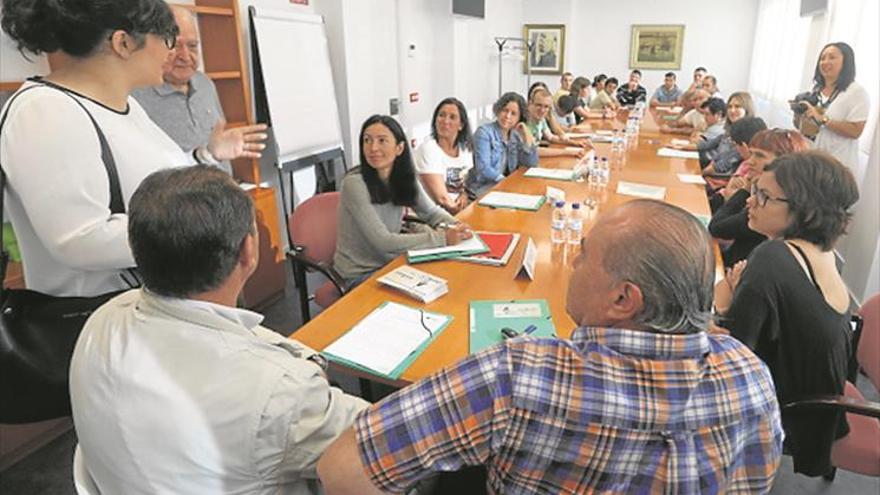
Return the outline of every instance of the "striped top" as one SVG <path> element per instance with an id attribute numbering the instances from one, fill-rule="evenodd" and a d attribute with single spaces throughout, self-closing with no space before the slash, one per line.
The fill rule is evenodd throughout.
<path id="1" fill-rule="evenodd" d="M 731 337 L 701 334 L 675 335 L 606 328 L 577 328 L 570 341 L 525 337 L 506 342 L 472 356 L 386 398 L 358 416 L 355 427 L 361 459 L 376 487 L 396 492 L 435 472 L 453 471 L 467 465 L 487 465 L 489 492 L 509 494 L 614 492 L 619 493 L 768 493 L 780 460 L 783 436 L 773 383 L 766 366 L 745 346 Z"/>

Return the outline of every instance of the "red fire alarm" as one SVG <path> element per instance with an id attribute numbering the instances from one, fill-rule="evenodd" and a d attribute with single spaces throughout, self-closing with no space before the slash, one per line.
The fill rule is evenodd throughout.
<path id="1" fill-rule="evenodd" d="M 414 92 L 409 94 L 409 101 L 412 103 L 414 103 L 419 101 L 419 94 L 418 92 Z"/>
<path id="2" fill-rule="evenodd" d="M 309 4 L 309 0 L 290 0 L 290 3 L 294 4 L 305 5 L 307 6 Z"/>

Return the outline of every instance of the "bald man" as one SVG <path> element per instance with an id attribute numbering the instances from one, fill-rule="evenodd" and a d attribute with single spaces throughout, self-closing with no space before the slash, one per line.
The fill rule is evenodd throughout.
<path id="1" fill-rule="evenodd" d="M 200 46 L 199 37 L 195 18 L 190 11 L 179 6 L 172 6 L 172 11 L 179 28 L 179 33 L 176 44 L 163 68 L 163 85 L 135 90 L 132 94 L 153 121 L 173 139 L 185 152 L 193 154 L 197 161 L 218 166 L 231 173 L 231 166 L 227 161 L 219 162 L 213 158 L 214 145 L 223 133 L 241 135 L 241 152 L 232 151 L 234 156 L 257 157 L 264 146 L 260 141 L 265 140 L 265 126 L 260 125 L 239 127 L 235 129 L 225 129 L 225 119 L 214 83 L 202 72 L 198 71 Z M 222 150 L 220 154 L 229 155 L 228 150 Z"/>
<path id="2" fill-rule="evenodd" d="M 708 334 L 716 266 L 709 236 L 698 219 L 677 207 L 650 200 L 634 200 L 600 217 L 581 244 L 568 287 L 567 312 L 578 325 L 569 339 L 522 337 L 509 340 L 470 357 L 396 393 L 360 413 L 353 426 L 330 445 L 317 465 L 327 495 L 399 492 L 434 473 L 483 464 L 488 470 L 488 493 L 768 493 L 781 457 L 783 435 L 772 379 L 766 366 L 743 344 L 729 336 Z"/>

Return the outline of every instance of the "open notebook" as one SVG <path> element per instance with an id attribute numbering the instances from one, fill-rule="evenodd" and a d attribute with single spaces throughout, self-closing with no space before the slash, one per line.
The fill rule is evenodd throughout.
<path id="1" fill-rule="evenodd" d="M 402 373 L 451 321 L 451 316 L 430 312 L 393 302 L 385 302 L 359 322 L 354 327 L 323 350 L 322 354 L 331 360 L 372 372 L 396 380 Z"/>

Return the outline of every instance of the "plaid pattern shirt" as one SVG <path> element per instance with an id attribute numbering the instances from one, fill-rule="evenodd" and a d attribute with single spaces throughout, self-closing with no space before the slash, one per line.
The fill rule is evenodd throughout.
<path id="1" fill-rule="evenodd" d="M 358 416 L 354 425 L 361 459 L 375 486 L 388 491 L 400 491 L 436 471 L 453 471 L 467 465 L 487 465 L 489 493 L 518 494 L 615 493 L 761 493 L 769 491 L 780 460 L 783 436 L 773 382 L 764 364 L 745 346 L 731 337 L 705 334 L 673 335 L 607 328 L 578 328 L 569 340 L 518 338 L 478 353 L 386 398 Z"/>

